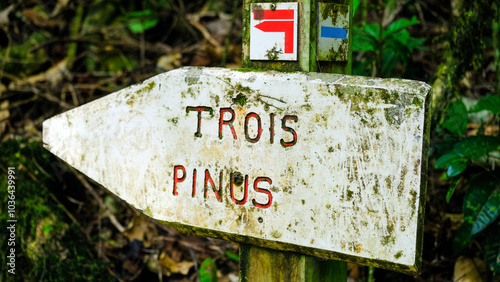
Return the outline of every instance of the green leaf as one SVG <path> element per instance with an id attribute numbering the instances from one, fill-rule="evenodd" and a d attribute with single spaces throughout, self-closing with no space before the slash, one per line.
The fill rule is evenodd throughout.
<path id="1" fill-rule="evenodd" d="M 500 147 L 500 137 L 489 136 L 480 135 L 468 137 L 455 144 L 454 148 L 454 152 L 458 155 L 462 156 L 469 159 L 475 160 L 480 158 L 488 153 L 492 151 L 498 150 Z"/>
<path id="2" fill-rule="evenodd" d="M 383 74 L 386 76 L 390 75 L 390 72 L 399 64 L 403 64 L 405 67 L 411 59 L 411 51 L 407 48 L 405 44 L 397 40 L 387 40 L 385 43 L 383 53 L 383 60 L 384 64 L 383 69 Z M 402 40 L 405 41 L 404 37 Z"/>
<path id="3" fill-rule="evenodd" d="M 383 61 L 382 72 L 381 76 L 385 77 L 389 77 L 391 72 L 397 65 L 400 61 L 399 58 L 393 48 L 387 48 L 383 49 Z"/>
<path id="4" fill-rule="evenodd" d="M 354 61 L 352 67 L 352 74 L 354 75 L 358 75 L 369 76 L 371 72 L 370 70 L 373 65 L 374 60 L 373 56 L 368 58 L 368 56 L 358 61 Z"/>
<path id="5" fill-rule="evenodd" d="M 405 19 L 404 18 L 393 22 L 383 31 L 383 38 L 385 38 L 405 28 L 419 23 L 418 19 L 414 15 L 411 20 Z"/>
<path id="6" fill-rule="evenodd" d="M 470 180 L 466 196 L 465 196 L 463 205 L 464 221 L 470 224 L 471 228 L 470 233 L 471 236 L 477 234 L 497 218 L 500 211 L 500 187 L 497 183 L 496 178 L 486 173 L 482 173 Z"/>
<path id="7" fill-rule="evenodd" d="M 500 226 L 496 225 L 486 231 L 486 238 L 484 247 L 485 257 L 485 262 L 489 269 L 493 274 L 493 276 L 500 274 L 500 240 L 498 240 L 498 234 L 500 234 Z"/>
<path id="8" fill-rule="evenodd" d="M 127 13 L 127 17 L 130 19 L 134 19 L 143 17 L 151 15 L 153 12 L 154 11 L 147 9 L 149 10 L 139 11 L 134 11 Z"/>
<path id="9" fill-rule="evenodd" d="M 44 225 L 43 228 L 43 233 L 46 235 L 52 231 L 53 230 L 53 226 L 51 225 Z"/>
<path id="10" fill-rule="evenodd" d="M 227 256 L 235 261 L 239 262 L 240 260 L 239 256 L 231 252 L 227 251 L 225 253 Z"/>
<path id="11" fill-rule="evenodd" d="M 447 171 L 448 178 L 449 177 L 453 177 L 458 175 L 462 173 L 467 167 L 467 161 L 465 160 L 460 160 L 449 165 Z"/>
<path id="12" fill-rule="evenodd" d="M 354 16 L 357 9 L 360 4 L 360 0 L 353 0 L 353 14 Z"/>
<path id="13" fill-rule="evenodd" d="M 129 29 L 134 33 L 141 33 L 149 29 L 154 27 L 158 24 L 159 20 L 157 19 L 150 19 L 142 22 L 134 23 L 129 24 Z"/>
<path id="14" fill-rule="evenodd" d="M 172 7 L 172 6 L 170 2 L 171 1 L 165 0 L 160 0 L 158 3 L 160 7 L 167 9 L 173 8 Z"/>
<path id="15" fill-rule="evenodd" d="M 446 110 L 448 118 L 443 124 L 443 127 L 452 133 L 459 135 L 463 135 L 465 132 L 468 120 L 468 115 L 467 110 L 465 104 L 461 101 L 459 101 L 454 103 Z"/>
<path id="16" fill-rule="evenodd" d="M 390 39 L 396 41 L 404 45 L 406 45 L 410 37 L 411 37 L 408 31 L 407 30 L 403 30 L 399 32 L 394 35 L 397 35 Z"/>
<path id="17" fill-rule="evenodd" d="M 429 49 L 425 47 L 424 44 L 426 40 L 425 38 L 416 38 L 410 37 L 406 45 L 408 49 L 412 51 L 414 49 L 423 50 L 427 50 Z"/>
<path id="18" fill-rule="evenodd" d="M 497 187 L 489 196 L 485 204 L 481 208 L 476 218 L 476 220 L 472 227 L 471 234 L 472 236 L 480 232 L 489 225 L 497 219 L 500 213 L 500 185 L 497 185 Z"/>
<path id="19" fill-rule="evenodd" d="M 365 32 L 370 36 L 377 40 L 378 40 L 379 36 L 379 33 L 380 29 L 378 24 L 368 24 L 364 26 L 364 32 Z"/>
<path id="20" fill-rule="evenodd" d="M 469 111 L 472 112 L 478 112 L 484 110 L 486 110 L 494 114 L 499 114 L 500 112 L 500 97 L 488 94 L 476 103 L 476 105 Z"/>
<path id="21" fill-rule="evenodd" d="M 214 260 L 210 258 L 207 258 L 201 263 L 199 271 L 200 278 L 200 282 L 216 282 L 218 281 L 217 274 L 217 267 Z"/>
<path id="22" fill-rule="evenodd" d="M 460 178 L 456 178 L 451 184 L 446 195 L 446 201 L 448 204 L 454 192 L 456 187 L 460 181 L 462 179 Z"/>
<path id="23" fill-rule="evenodd" d="M 141 33 L 149 29 L 154 27 L 158 24 L 159 20 L 158 19 L 158 15 L 151 10 L 148 9 L 143 11 L 133 11 L 126 14 L 129 19 L 130 23 L 129 21 L 128 28 L 134 33 Z"/>
<path id="24" fill-rule="evenodd" d="M 352 45 L 353 51 L 375 51 L 376 48 L 378 43 L 377 42 L 373 37 L 363 32 L 354 32 L 353 37 L 353 41 Z"/>
<path id="25" fill-rule="evenodd" d="M 442 156 L 436 161 L 435 168 L 437 169 L 446 167 L 450 165 L 454 162 L 456 162 L 463 159 L 462 157 L 453 152 L 451 153 L 449 153 Z"/>
<path id="26" fill-rule="evenodd" d="M 455 254 L 457 254 L 461 251 L 462 251 L 464 247 L 468 245 L 471 240 L 470 229 L 471 231 L 472 225 L 468 222 L 463 222 L 461 226 L 458 228 L 456 233 L 453 239 L 453 250 Z"/>

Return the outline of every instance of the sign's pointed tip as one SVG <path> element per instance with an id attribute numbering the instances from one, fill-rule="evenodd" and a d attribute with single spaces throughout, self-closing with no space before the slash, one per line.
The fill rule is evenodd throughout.
<path id="1" fill-rule="evenodd" d="M 54 132 L 50 130 L 52 128 L 51 124 L 52 126 L 54 119 L 58 116 L 55 116 L 43 121 L 42 126 L 42 139 L 43 147 L 47 150 L 52 152 L 51 147 L 51 132 Z"/>
<path id="2" fill-rule="evenodd" d="M 71 135 L 75 132 L 75 123 L 73 125 L 67 112 L 52 117 L 43 121 L 42 126 L 42 143 L 44 148 L 61 159 L 65 159 L 65 157 L 69 152 L 74 150 L 74 145 L 71 139 Z"/>

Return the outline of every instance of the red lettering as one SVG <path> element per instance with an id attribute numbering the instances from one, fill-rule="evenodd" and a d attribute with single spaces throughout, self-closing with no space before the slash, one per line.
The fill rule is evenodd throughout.
<path id="1" fill-rule="evenodd" d="M 233 109 L 229 108 L 221 108 L 220 110 L 219 129 L 219 139 L 222 139 L 222 129 L 223 125 L 228 125 L 230 128 L 235 141 L 236 139 L 237 141 L 237 137 L 233 124 L 235 118 L 235 114 Z M 231 118 L 228 120 L 224 120 L 224 113 L 226 113 L 227 112 L 231 114 Z"/>
<path id="2" fill-rule="evenodd" d="M 259 115 L 253 112 L 252 112 L 248 114 L 247 115 L 245 119 L 244 128 L 246 140 L 252 143 L 254 143 L 258 142 L 262 133 L 261 120 Z M 257 121 L 257 128 L 258 128 L 256 137 L 255 138 L 251 138 L 249 135 L 248 130 L 248 123 L 250 119 L 251 118 L 255 118 Z"/>
<path id="3" fill-rule="evenodd" d="M 275 115 L 276 114 L 272 113 L 270 115 L 270 143 L 273 144 L 274 142 L 274 137 L 275 133 L 274 128 L 274 119 Z"/>
<path id="4" fill-rule="evenodd" d="M 186 171 L 183 165 L 176 165 L 175 167 L 174 165 L 174 170 L 173 195 L 176 196 L 178 195 L 177 188 L 177 183 L 180 183 L 184 181 L 186 177 Z M 180 179 L 178 176 L 178 171 L 179 169 L 182 170 L 183 174 L 183 175 Z"/>
<path id="5" fill-rule="evenodd" d="M 197 119 L 197 132 L 193 135 L 196 137 L 202 138 L 201 129 L 201 113 L 204 111 L 208 111 L 213 117 L 213 110 L 211 107 L 201 106 L 195 107 L 189 106 L 187 107 L 186 108 L 186 113 L 188 113 L 192 111 L 196 111 L 198 112 Z"/>
<path id="6" fill-rule="evenodd" d="M 204 197 L 207 198 L 208 185 L 207 185 L 209 181 L 218 201 L 221 202 L 222 202 L 222 187 L 223 173 L 221 170 L 220 175 L 219 189 L 215 189 L 215 184 L 210 174 L 208 169 L 205 170 L 204 190 Z"/>
<path id="7" fill-rule="evenodd" d="M 288 120 L 292 120 L 296 122 L 298 122 L 298 117 L 295 115 L 285 115 L 282 120 L 282 129 L 287 132 L 291 133 L 293 136 L 293 140 L 289 142 L 285 142 L 284 139 L 281 139 L 280 142 L 283 147 L 287 147 L 295 145 L 297 141 L 297 135 L 294 129 L 291 128 L 286 126 L 286 121 Z"/>
<path id="8" fill-rule="evenodd" d="M 241 200 L 237 200 L 234 195 L 233 184 L 233 173 L 231 173 L 230 178 L 230 193 L 232 201 L 240 205 L 244 205 L 246 203 L 248 195 L 248 175 L 245 175 L 244 194 L 243 198 Z"/>
<path id="9" fill-rule="evenodd" d="M 258 187 L 259 182 L 263 182 L 264 181 L 268 183 L 270 185 L 272 184 L 272 180 L 270 178 L 266 177 L 257 177 L 254 182 L 254 190 L 257 192 L 266 194 L 268 196 L 268 200 L 266 204 L 262 204 L 258 203 L 255 199 L 252 199 L 252 202 L 255 206 L 263 209 L 268 208 L 272 205 L 272 195 L 270 191 L 266 189 Z"/>
<path id="10" fill-rule="evenodd" d="M 195 168 L 193 171 L 193 182 L 192 193 L 192 197 L 195 197 L 196 187 L 196 185 L 197 171 Z"/>
<path id="11" fill-rule="evenodd" d="M 230 174 L 230 180 L 229 187 L 231 200 L 238 205 L 245 205 L 248 200 L 248 194 L 249 176 L 247 175 L 243 176 L 240 172 L 235 172 Z M 258 202 L 257 197 L 253 198 L 251 202 L 255 206 L 262 209 L 266 209 L 272 206 L 273 200 L 273 196 L 270 190 L 272 183 L 272 178 L 261 176 L 254 179 L 253 188 L 255 192 L 263 194 L 268 197 L 265 203 Z M 224 189 L 223 182 L 223 171 L 219 171 L 219 185 L 217 187 L 210 173 L 209 169 L 205 169 L 203 194 L 205 199 L 208 197 L 208 190 L 211 189 L 214 193 L 218 202 L 223 202 Z M 178 184 L 184 182 L 187 177 L 186 168 L 182 165 L 174 165 L 173 182 L 173 195 L 178 196 Z M 192 184 L 192 191 L 191 196 L 194 198 L 196 194 L 197 176 L 197 168 L 193 169 Z M 241 192 L 235 193 L 235 186 L 239 188 Z M 240 195 L 242 194 L 241 199 L 237 199 L 235 194 Z M 264 198 L 261 195 L 259 199 Z M 262 182 L 267 182 L 267 186 L 265 183 Z"/>

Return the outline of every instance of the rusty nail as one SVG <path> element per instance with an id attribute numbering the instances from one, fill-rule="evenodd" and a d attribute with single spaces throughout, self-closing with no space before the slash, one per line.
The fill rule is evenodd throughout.
<path id="1" fill-rule="evenodd" d="M 259 217 L 258 220 L 259 223 L 262 223 L 263 221 L 262 217 Z"/>
<path id="2" fill-rule="evenodd" d="M 272 3 L 271 6 L 271 10 L 274 11 L 276 10 L 276 4 Z"/>

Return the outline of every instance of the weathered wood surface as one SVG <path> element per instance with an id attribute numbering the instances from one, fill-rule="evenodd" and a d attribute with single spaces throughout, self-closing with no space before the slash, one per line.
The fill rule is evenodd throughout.
<path id="1" fill-rule="evenodd" d="M 345 282 L 347 279 L 347 263 L 342 261 L 330 260 L 326 260 L 293 252 L 288 252 L 266 249 L 251 245 L 240 246 L 240 282 L 257 281 L 285 281 L 308 282 Z"/>
<path id="2" fill-rule="evenodd" d="M 422 177 L 427 165 L 428 132 L 426 112 L 431 86 L 414 81 L 312 73 L 246 72 L 212 68 L 181 68 L 158 76 L 52 118 L 43 124 L 45 147 L 120 197 L 152 217 L 187 232 L 282 250 L 294 251 L 331 259 L 339 259 L 412 273 L 417 272 L 420 264 L 423 208 L 426 181 Z"/>

